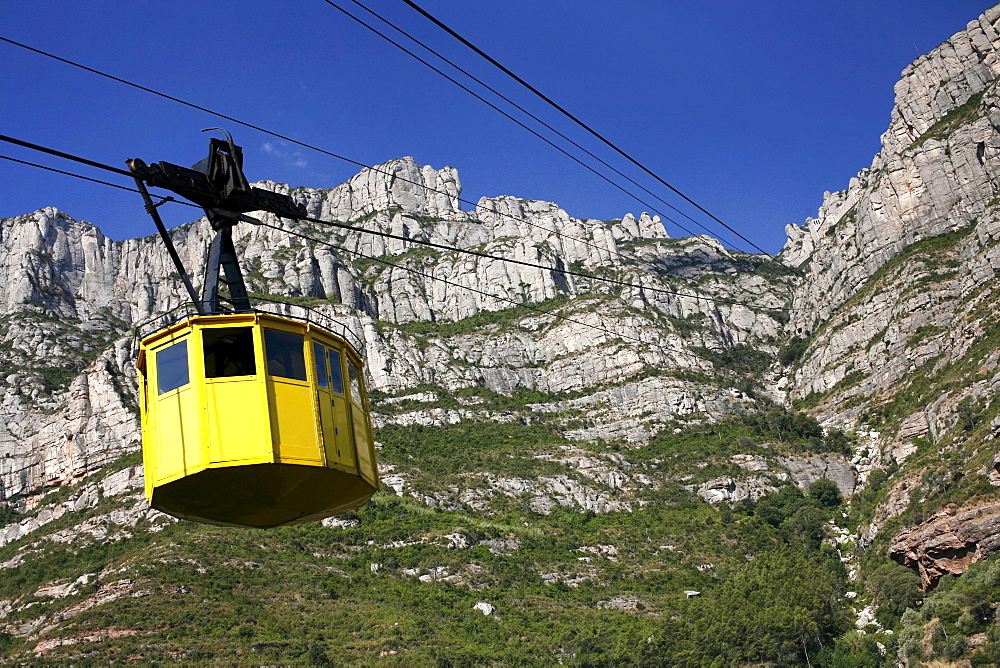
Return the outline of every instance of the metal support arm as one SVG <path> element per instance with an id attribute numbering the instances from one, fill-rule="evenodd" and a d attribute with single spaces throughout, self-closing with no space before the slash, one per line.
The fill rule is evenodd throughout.
<path id="1" fill-rule="evenodd" d="M 157 210 L 158 205 L 153 202 L 142 180 L 136 173 L 131 160 L 128 165 L 139 190 L 145 202 L 145 208 L 152 218 L 173 262 L 191 300 L 199 314 L 204 315 L 205 310 L 187 274 L 182 262 L 162 221 Z"/>

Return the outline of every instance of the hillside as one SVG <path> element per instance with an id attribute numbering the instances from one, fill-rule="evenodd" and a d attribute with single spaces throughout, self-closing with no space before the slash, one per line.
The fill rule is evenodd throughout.
<path id="1" fill-rule="evenodd" d="M 314 217 L 353 224 L 355 231 L 263 218 L 312 238 L 308 241 L 268 227 L 240 226 L 235 235 L 251 292 L 327 312 L 363 340 L 384 488 L 366 507 L 321 523 L 261 532 L 198 526 L 151 511 L 144 502 L 133 362 L 135 325 L 184 301 L 166 254 L 156 238 L 110 241 L 94 226 L 51 208 L 0 221 L 0 408 L 0 656 L 5 662 L 111 660 L 340 664 L 713 663 L 869 665 L 908 657 L 994 661 L 1000 654 L 994 611 L 1000 602 L 1000 496 L 997 326 L 991 317 L 1000 265 L 1000 94 L 997 90 L 1000 9 L 994 8 L 904 71 L 881 152 L 841 192 L 828 193 L 816 218 L 787 228 L 788 242 L 777 259 L 733 252 L 707 236 L 670 239 L 656 218 L 576 219 L 552 203 L 506 196 L 481 200 L 473 212 L 458 208 L 459 172 L 396 159 L 328 190 L 258 184 L 293 195 Z M 203 219 L 171 231 L 192 276 L 201 276 L 209 229 Z M 383 239 L 358 230 L 378 230 L 537 264 L 546 270 Z M 624 287 L 585 277 L 589 273 L 642 287 Z"/>

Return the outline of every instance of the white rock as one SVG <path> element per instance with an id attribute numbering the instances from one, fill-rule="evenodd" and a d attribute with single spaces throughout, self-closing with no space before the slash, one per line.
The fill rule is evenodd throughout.
<path id="1" fill-rule="evenodd" d="M 484 614 L 482 615 L 488 616 L 493 615 L 496 609 L 493 605 L 485 602 L 479 602 L 473 606 L 473 609 L 478 610 Z"/>

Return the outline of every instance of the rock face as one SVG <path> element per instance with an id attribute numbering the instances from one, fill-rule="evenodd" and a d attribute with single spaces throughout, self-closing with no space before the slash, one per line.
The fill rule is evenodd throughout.
<path id="1" fill-rule="evenodd" d="M 950 510 L 939 513 L 924 523 L 896 534 L 893 538 L 889 553 L 892 558 L 901 564 L 917 569 L 922 578 L 925 589 L 932 588 L 943 575 L 960 575 L 972 563 L 983 560 L 1000 549 L 1000 503 L 991 503 L 955 510 Z"/>
<path id="2" fill-rule="evenodd" d="M 857 483 L 850 463 L 843 455 L 828 453 L 821 455 L 804 456 L 788 455 L 769 459 L 760 455 L 738 454 L 731 457 L 731 462 L 749 473 L 737 476 L 721 476 L 696 486 L 689 486 L 707 502 L 716 505 L 722 503 L 734 504 L 748 499 L 753 501 L 778 489 L 778 485 L 791 483 L 807 494 L 813 482 L 820 479 L 828 479 L 836 483 L 842 495 L 849 498 L 854 492 Z"/>
<path id="3" fill-rule="evenodd" d="M 869 168 L 863 169 L 844 192 L 827 193 L 817 218 L 809 219 L 803 227 L 788 226 L 788 241 L 781 255 L 787 263 L 806 269 L 809 279 L 801 284 L 793 302 L 797 309 L 791 324 L 793 331 L 803 334 L 828 317 L 881 266 L 912 242 L 969 225 L 973 219 L 986 217 L 996 187 L 1000 156 L 1000 141 L 996 129 L 1000 121 L 994 83 L 1000 72 L 998 55 L 1000 8 L 994 7 L 943 44 L 907 67 L 895 88 L 896 100 L 889 129 L 882 135 L 882 148 Z M 995 234 L 995 222 L 979 234 Z"/>
<path id="4" fill-rule="evenodd" d="M 955 323 L 968 316 L 975 305 L 967 298 L 1000 268 L 1000 253 L 993 242 L 1000 234 L 994 198 L 1000 178 L 1000 95 L 994 83 L 1000 71 L 998 56 L 1000 9 L 995 6 L 961 32 L 905 69 L 896 89 L 896 102 L 889 129 L 882 136 L 882 148 L 870 165 L 851 180 L 847 190 L 827 194 L 816 218 L 809 219 L 803 227 L 789 225 L 782 260 L 807 272 L 791 299 L 789 334 L 811 338 L 810 350 L 794 374 L 793 397 L 826 392 L 840 384 L 858 385 L 850 394 L 868 395 L 886 389 L 955 342 L 947 339 L 957 333 Z M 912 244 L 957 230 L 965 231 L 945 262 L 890 262 Z M 930 289 L 913 290 L 913 285 L 928 285 Z"/>
<path id="5" fill-rule="evenodd" d="M 856 479 L 851 467 L 851 463 L 842 456 L 837 454 L 825 454 L 810 456 L 789 456 L 781 459 L 781 463 L 788 471 L 790 477 L 794 484 L 804 491 L 808 491 L 810 485 L 817 480 L 823 478 L 828 479 L 836 483 L 842 495 L 850 496 L 854 493 L 856 485 Z"/>
<path id="6" fill-rule="evenodd" d="M 914 62 L 901 75 L 889 129 L 882 136 L 882 151 L 840 192 L 827 194 L 817 217 L 787 228 L 788 238 L 781 260 L 806 272 L 791 298 L 787 336 L 800 337 L 804 352 L 785 382 L 790 397 L 833 423 L 876 434 L 854 460 L 876 470 L 904 463 L 908 469 L 883 489 L 869 523 L 861 528 L 859 544 L 872 545 L 887 522 L 917 504 L 930 504 L 942 491 L 978 480 L 1000 482 L 981 462 L 995 457 L 997 427 L 979 428 L 977 420 L 995 421 L 994 397 L 1000 386 L 1000 359 L 995 342 L 996 273 L 1000 267 L 1000 213 L 997 208 L 1000 168 L 1000 95 L 997 89 L 1000 7 L 993 7 L 935 50 Z M 943 523 L 911 529 L 909 554 L 935 553 L 938 538 L 944 551 L 955 549 L 967 556 L 942 558 L 950 572 L 959 572 L 968 555 L 984 558 L 996 546 L 988 539 L 968 548 L 957 546 Z M 936 579 L 934 567 L 914 556 L 902 560 L 923 570 L 926 584 Z"/>
<path id="7" fill-rule="evenodd" d="M 355 334 L 367 359 L 370 387 L 393 393 L 428 382 L 451 390 L 480 386 L 505 395 L 521 387 L 553 394 L 622 383 L 654 366 L 710 374 L 714 365 L 692 350 L 771 341 L 781 332 L 780 307 L 789 287 L 788 276 L 761 277 L 749 272 L 759 260 L 731 253 L 707 236 L 672 242 L 657 218 L 628 215 L 612 221 L 574 219 L 553 203 L 506 197 L 481 199 L 474 212 L 459 209 L 460 178 L 453 168 L 436 170 L 406 158 L 365 170 L 346 183 L 329 190 L 293 189 L 267 181 L 260 186 L 289 194 L 322 219 L 351 223 L 352 231 L 261 216 L 265 223 L 307 234 L 312 242 L 271 227 L 240 225 L 234 235 L 250 290 L 257 295 L 291 297 L 322 312 Z M 0 295 L 0 401 L 5 418 L 0 426 L 0 498 L 26 507 L 48 487 L 72 482 L 138 446 L 132 327 L 183 303 L 186 297 L 158 238 L 111 242 L 96 228 L 51 208 L 0 221 L 0 276 L 9 288 Z M 655 430 L 655 421 L 686 414 L 720 415 L 739 409 L 749 399 L 724 384 L 696 383 L 659 377 L 592 393 L 559 410 L 589 410 L 596 418 L 577 433 L 583 439 L 627 438 L 643 443 Z M 210 228 L 203 219 L 171 231 L 174 242 L 195 283 L 203 273 Z M 458 322 L 523 305 L 541 304 L 483 327 L 462 327 L 448 336 L 436 336 L 424 324 Z M 636 286 L 610 290 L 606 284 L 553 271 L 570 267 L 579 272 L 607 272 Z M 495 259 L 426 248 L 366 232 L 384 233 L 487 253 Z M 553 479 L 549 485 L 558 499 L 581 499 L 573 484 Z M 719 295 L 739 295 L 742 305 L 712 302 Z M 503 257 L 537 266 L 504 262 Z"/>

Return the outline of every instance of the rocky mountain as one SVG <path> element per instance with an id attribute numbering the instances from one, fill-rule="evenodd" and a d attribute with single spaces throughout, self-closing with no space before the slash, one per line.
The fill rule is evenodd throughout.
<path id="1" fill-rule="evenodd" d="M 394 159 L 329 190 L 257 184 L 293 196 L 314 217 L 350 228 L 261 217 L 266 226 L 240 225 L 234 236 L 253 295 L 323 312 L 362 340 L 385 487 L 367 508 L 317 525 L 262 533 L 201 527 L 152 512 L 144 503 L 133 361 L 137 334 L 186 299 L 158 238 L 109 241 L 97 227 L 50 208 L 0 222 L 0 448 L 0 655 L 13 660 L 163 660 L 413 662 L 649 662 L 670 654 L 694 665 L 722 656 L 738 663 L 819 659 L 993 656 L 987 622 L 958 623 L 978 600 L 950 616 L 913 612 L 922 590 L 948 600 L 949 581 L 1000 549 L 997 531 L 1000 333 L 992 313 L 1000 261 L 999 8 L 993 8 L 904 70 L 881 152 L 840 192 L 827 194 L 816 218 L 787 228 L 788 240 L 778 258 L 737 253 L 706 236 L 670 239 L 657 218 L 575 219 L 553 203 L 502 196 L 461 210 L 459 172 Z M 827 564 L 811 581 L 839 578 L 828 600 L 802 608 L 813 630 L 775 630 L 776 646 L 754 649 L 715 646 L 765 606 L 708 633 L 742 598 L 732 587 L 799 562 L 802 552 Z M 203 274 L 210 227 L 203 218 L 170 232 L 196 283 Z M 476 256 L 379 236 L 373 231 L 479 252 Z M 890 630 L 932 638 L 940 626 L 948 641 L 896 642 Z"/>

